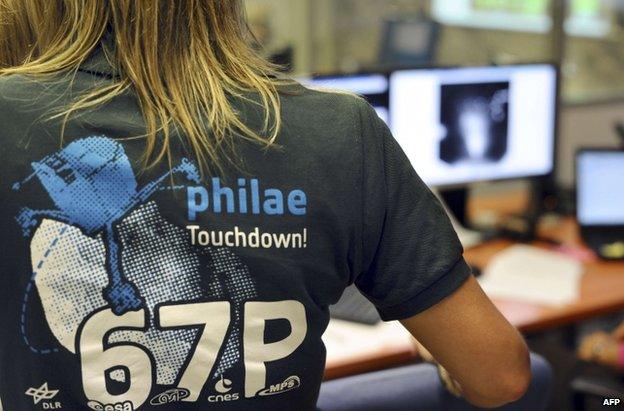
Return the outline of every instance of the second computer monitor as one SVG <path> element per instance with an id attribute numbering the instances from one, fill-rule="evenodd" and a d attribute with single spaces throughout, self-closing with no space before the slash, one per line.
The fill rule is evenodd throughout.
<path id="1" fill-rule="evenodd" d="M 338 75 L 336 76 L 319 76 L 312 79 L 302 81 L 306 85 L 326 89 L 351 92 L 362 96 L 372 105 L 381 119 L 389 124 L 389 88 L 388 77 L 384 74 L 371 73 L 371 74 Z"/>
<path id="2" fill-rule="evenodd" d="M 480 181 L 541 176 L 551 173 L 554 167 L 555 129 L 557 101 L 557 70 L 552 65 L 522 65 L 518 66 L 440 69 L 425 69 L 397 71 L 390 76 L 390 116 L 395 137 L 424 181 L 431 186 L 460 185 Z"/>

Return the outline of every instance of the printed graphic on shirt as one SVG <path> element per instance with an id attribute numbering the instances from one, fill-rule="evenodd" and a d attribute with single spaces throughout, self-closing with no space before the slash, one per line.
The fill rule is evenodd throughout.
<path id="1" fill-rule="evenodd" d="M 103 137 L 91 137 L 73 142 L 62 150 L 32 164 L 33 174 L 13 187 L 17 191 L 36 177 L 57 208 L 49 210 L 22 209 L 16 218 L 30 242 L 33 273 L 23 296 L 21 326 L 23 341 L 34 354 L 50 355 L 64 349 L 78 356 L 81 365 L 83 390 L 89 401 L 86 405 L 93 410 L 137 410 L 144 404 L 159 405 L 183 401 L 196 402 L 207 384 L 217 391 L 203 402 L 237 401 L 242 395 L 233 391 L 233 383 L 223 375 L 245 358 L 244 397 L 255 397 L 266 387 L 266 363 L 288 357 L 302 344 L 307 331 L 305 308 L 298 301 L 258 302 L 256 286 L 248 268 L 229 248 L 194 244 L 188 230 L 169 223 L 161 214 L 157 203 L 149 199 L 159 190 L 168 189 L 167 181 L 171 174 L 180 174 L 191 184 L 199 184 L 199 173 L 191 162 L 183 160 L 168 173 L 139 189 L 129 160 L 119 142 Z M 30 343 L 28 317 L 35 314 L 30 308 L 35 288 L 38 293 L 49 329 L 57 342 L 49 347 L 37 347 Z M 274 319 L 285 319 L 290 322 L 291 334 L 280 341 L 264 344 L 265 323 Z M 291 200 L 292 209 L 301 213 L 303 201 L 299 192 Z M 43 387 L 33 391 L 33 395 L 53 395 Z"/>
<path id="2" fill-rule="evenodd" d="M 267 396 L 279 394 L 296 389 L 301 385 L 301 379 L 297 376 L 290 376 L 285 380 L 281 383 L 272 385 L 269 387 L 259 392 L 258 395 L 263 396 Z"/>
<path id="3" fill-rule="evenodd" d="M 227 379 L 222 375 L 220 380 L 215 384 L 214 388 L 215 394 L 208 396 L 208 401 L 212 403 L 227 402 L 236 401 L 240 399 L 240 395 L 238 392 L 234 392 L 232 386 L 233 384 L 231 380 Z"/>
<path id="4" fill-rule="evenodd" d="M 296 189 L 285 192 L 277 188 L 263 187 L 258 179 L 251 179 L 239 178 L 235 187 L 224 186 L 219 178 L 211 178 L 210 187 L 200 186 L 187 186 L 188 220 L 193 223 L 202 215 L 207 212 L 216 213 L 264 215 L 271 217 L 279 217 L 287 214 L 293 216 L 305 216 L 307 212 L 307 195 L 302 189 Z M 295 249 L 308 248 L 308 232 L 307 228 L 293 232 L 272 232 L 256 227 L 252 230 L 244 230 L 237 226 L 227 230 L 209 230 L 195 224 L 188 224 L 187 228 L 193 245 L 208 246 L 223 246 L 231 248 L 260 248 Z"/>
<path id="5" fill-rule="evenodd" d="M 59 390 L 49 389 L 47 381 L 39 387 L 32 387 L 28 389 L 25 393 L 25 395 L 31 397 L 35 405 L 40 403 L 40 402 L 54 399 L 59 392 Z M 53 405 L 60 404 L 59 402 L 53 404 Z"/>

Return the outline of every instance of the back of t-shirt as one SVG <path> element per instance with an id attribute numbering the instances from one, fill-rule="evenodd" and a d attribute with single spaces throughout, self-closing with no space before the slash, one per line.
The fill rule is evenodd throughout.
<path id="1" fill-rule="evenodd" d="M 201 173 L 182 136 L 172 142 L 172 162 L 146 169 L 142 164 L 144 124 L 135 97 L 129 92 L 106 104 L 71 118 L 61 134 L 62 120 L 49 118 L 86 90 L 109 83 L 111 76 L 98 61 L 73 76 L 37 81 L 15 76 L 0 79 L 0 253 L 0 397 L 10 411 L 50 409 L 134 410 L 277 409 L 314 410 L 324 368 L 325 353 L 321 338 L 328 322 L 328 306 L 336 302 L 347 285 L 354 283 L 374 302 L 385 320 L 410 317 L 441 301 L 470 275 L 461 255 L 462 250 L 440 206 L 424 186 L 376 113 L 357 97 L 308 90 L 292 85 L 282 92 L 283 128 L 276 147 L 268 150 L 241 140 L 237 145 L 236 166 L 226 165 L 223 173 Z M 240 102 L 237 107 L 249 125 L 260 127 L 263 115 L 255 105 Z"/>

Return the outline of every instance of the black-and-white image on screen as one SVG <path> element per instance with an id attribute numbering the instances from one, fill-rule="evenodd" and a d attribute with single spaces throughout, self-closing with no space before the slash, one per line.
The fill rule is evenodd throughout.
<path id="1" fill-rule="evenodd" d="M 393 72 L 390 77 L 390 115 L 393 134 L 423 181 L 432 186 L 443 186 L 502 179 L 538 176 L 549 174 L 554 168 L 555 125 L 557 101 L 557 72 L 554 66 L 544 64 L 492 67 L 473 67 L 403 70 Z"/>
<path id="2" fill-rule="evenodd" d="M 506 153 L 508 144 L 509 116 L 509 82 L 494 82 L 475 84 L 447 84 L 441 86 L 440 117 L 443 128 L 446 132 L 440 143 L 440 159 L 445 162 L 451 164 L 459 162 L 496 162 L 501 160 Z"/>

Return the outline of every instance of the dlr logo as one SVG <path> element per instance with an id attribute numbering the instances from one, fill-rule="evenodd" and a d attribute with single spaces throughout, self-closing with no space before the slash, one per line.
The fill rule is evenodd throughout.
<path id="1" fill-rule="evenodd" d="M 110 345 L 105 341 L 112 331 L 131 330 L 145 331 L 150 324 L 146 310 L 134 311 L 118 316 L 107 308 L 95 312 L 86 320 L 79 335 L 78 344 L 81 360 L 83 387 L 87 398 L 107 405 L 130 400 L 136 410 L 146 402 L 152 389 L 153 357 L 145 348 L 136 344 L 120 344 Z M 250 399 L 266 386 L 266 364 L 290 356 L 304 341 L 307 331 L 305 307 L 298 301 L 289 300 L 274 302 L 248 302 L 244 304 L 243 346 L 245 366 L 245 396 Z M 229 301 L 165 305 L 156 307 L 156 326 L 161 329 L 201 328 L 196 347 L 178 383 L 178 388 L 188 390 L 189 394 L 183 401 L 196 402 L 214 366 L 227 334 L 231 319 L 231 309 Z M 112 394 L 107 390 L 106 371 L 123 369 L 128 374 L 129 388 L 122 394 Z M 273 320 L 285 320 L 290 323 L 291 333 L 279 341 L 266 343 L 264 338 L 266 323 Z"/>

